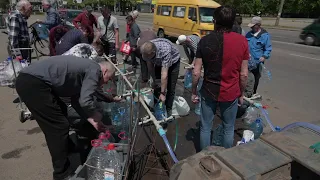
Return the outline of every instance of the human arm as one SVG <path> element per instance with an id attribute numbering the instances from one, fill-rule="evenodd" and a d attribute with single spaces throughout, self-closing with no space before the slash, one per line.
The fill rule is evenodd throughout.
<path id="1" fill-rule="evenodd" d="M 162 93 L 165 93 L 167 89 L 168 77 L 168 67 L 162 67 L 161 70 L 161 93 L 159 99 L 160 100 L 163 102 L 167 99 L 166 98 L 165 94 Z"/>
<path id="2" fill-rule="evenodd" d="M 117 18 L 116 20 L 115 18 L 114 24 L 113 28 L 114 26 L 115 36 L 115 46 L 117 50 L 119 47 L 119 27 L 117 22 Z"/>
<path id="3" fill-rule="evenodd" d="M 261 59 L 260 57 L 260 61 L 264 61 L 265 59 L 269 59 L 271 54 L 272 49 L 271 38 L 270 40 L 270 35 L 268 34 L 269 35 L 265 35 L 265 42 L 263 50 L 263 55 Z"/>
<path id="4" fill-rule="evenodd" d="M 239 100 L 241 105 L 242 103 L 243 105 L 243 99 L 245 92 L 245 90 L 247 85 L 248 75 L 248 61 L 250 57 L 249 53 L 249 49 L 247 41 L 245 41 L 244 48 L 243 60 L 241 64 L 240 77 L 240 88 L 241 96 Z"/>
<path id="5" fill-rule="evenodd" d="M 51 11 L 47 13 L 47 17 L 45 21 L 41 23 L 49 26 L 51 26 L 55 25 L 57 21 L 56 19 L 58 18 L 56 13 L 55 12 L 51 12 Z"/>
<path id="6" fill-rule="evenodd" d="M 80 92 L 79 103 L 81 107 L 84 111 L 87 116 L 88 116 L 87 120 L 99 131 L 103 131 L 106 127 L 101 121 L 102 117 L 101 113 L 99 113 L 97 109 L 98 109 L 94 101 L 94 96 L 97 90 L 100 88 L 99 83 L 99 79 L 101 76 L 101 71 L 99 70 L 89 70 L 85 75 L 84 79 L 83 80 L 81 90 Z"/>
<path id="7" fill-rule="evenodd" d="M 20 25 L 18 17 L 14 16 L 13 16 L 9 18 L 9 42 L 12 49 L 20 48 L 19 47 L 19 39 Z M 21 56 L 21 54 L 20 50 L 17 50 L 15 55 L 17 56 Z"/>
<path id="8" fill-rule="evenodd" d="M 183 45 L 184 50 L 187 57 L 190 63 L 191 62 L 194 60 L 191 58 L 191 51 L 189 51 L 189 48 L 187 46 Z"/>
<path id="9" fill-rule="evenodd" d="M 76 26 L 74 27 L 78 29 L 79 28 L 79 24 L 77 23 L 81 23 L 82 19 L 83 13 L 81 13 L 75 18 L 74 18 L 72 22 L 73 22 L 73 25 Z"/>

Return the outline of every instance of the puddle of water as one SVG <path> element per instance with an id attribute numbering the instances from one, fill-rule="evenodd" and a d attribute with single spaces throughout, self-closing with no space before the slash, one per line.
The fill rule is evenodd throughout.
<path id="1" fill-rule="evenodd" d="M 15 149 L 15 150 L 2 154 L 1 158 L 4 159 L 20 158 L 21 156 L 21 154 L 22 152 L 31 148 L 31 146 L 26 146 L 24 147 Z"/>

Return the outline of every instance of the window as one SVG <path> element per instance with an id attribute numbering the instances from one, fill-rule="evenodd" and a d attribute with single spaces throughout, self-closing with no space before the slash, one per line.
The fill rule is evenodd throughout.
<path id="1" fill-rule="evenodd" d="M 182 18 L 185 16 L 186 7 L 176 7 L 178 6 L 174 7 L 173 17 L 177 17 Z"/>
<path id="2" fill-rule="evenodd" d="M 205 23 L 213 23 L 214 18 L 213 15 L 215 9 L 214 8 L 200 7 L 199 10 L 200 18 L 200 22 Z"/>
<path id="3" fill-rule="evenodd" d="M 170 6 L 162 6 L 161 11 L 161 15 L 166 16 L 170 16 L 172 9 L 172 7 Z"/>
<path id="4" fill-rule="evenodd" d="M 161 11 L 161 6 L 160 4 L 157 8 L 157 15 L 160 15 Z"/>
<path id="5" fill-rule="evenodd" d="M 192 7 L 189 7 L 188 18 L 189 19 L 193 21 L 197 22 L 197 9 Z"/>

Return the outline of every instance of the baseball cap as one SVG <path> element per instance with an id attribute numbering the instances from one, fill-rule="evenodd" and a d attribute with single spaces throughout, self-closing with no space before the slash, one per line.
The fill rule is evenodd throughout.
<path id="1" fill-rule="evenodd" d="M 92 7 L 88 5 L 88 7 L 87 5 L 85 9 L 88 11 L 92 12 L 93 10 L 93 8 Z"/>
<path id="2" fill-rule="evenodd" d="M 178 37 L 178 41 L 177 39 L 176 44 L 178 44 L 179 45 L 187 40 L 187 37 L 185 35 L 181 35 Z"/>
<path id="3" fill-rule="evenodd" d="M 262 20 L 262 18 L 258 16 L 256 16 L 252 18 L 251 21 L 248 25 L 248 27 L 252 27 L 257 24 L 261 24 Z"/>

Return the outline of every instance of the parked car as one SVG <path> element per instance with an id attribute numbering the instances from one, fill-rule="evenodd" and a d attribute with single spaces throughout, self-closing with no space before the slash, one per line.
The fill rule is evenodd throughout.
<path id="1" fill-rule="evenodd" d="M 82 10 L 68 9 L 60 9 L 58 10 L 60 17 L 68 27 L 73 28 L 74 26 L 72 22 L 74 18 L 76 18 L 79 14 L 83 12 Z"/>
<path id="2" fill-rule="evenodd" d="M 303 40 L 305 44 L 310 45 L 320 45 L 320 17 L 311 24 L 302 29 L 302 31 L 299 38 Z"/>

